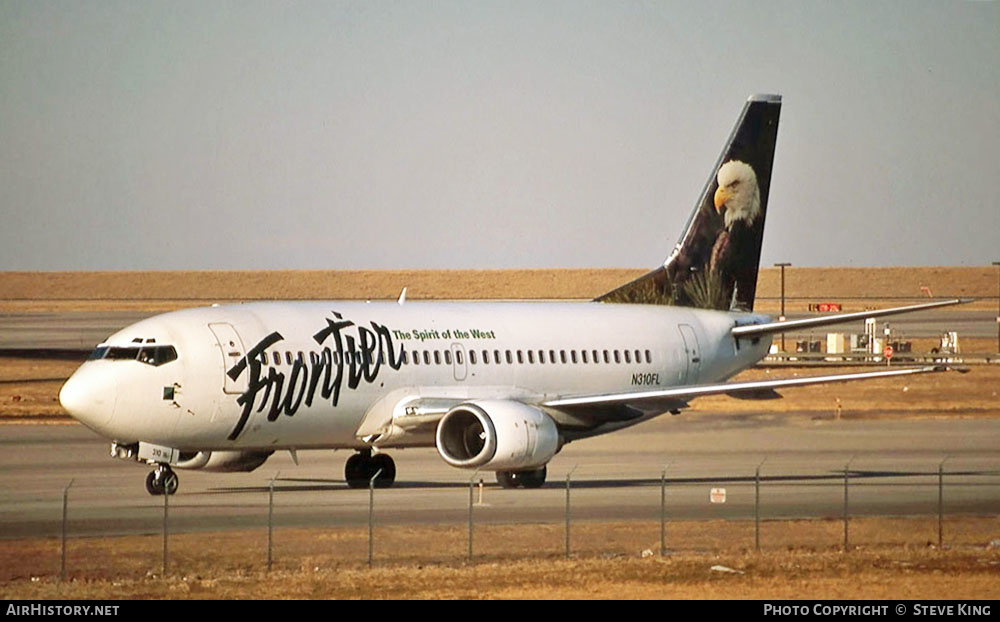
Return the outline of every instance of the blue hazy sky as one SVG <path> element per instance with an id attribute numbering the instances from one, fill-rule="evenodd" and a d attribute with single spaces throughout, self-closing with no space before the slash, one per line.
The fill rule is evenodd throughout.
<path id="1" fill-rule="evenodd" d="M 1000 259 L 1000 8 L 998 2 L 621 2 L 558 1 L 434 2 L 0 1 L 0 270 L 179 269 L 351 269 L 557 267 L 644 267 L 659 264 L 673 246 L 749 93 L 780 93 L 784 97 L 762 260 L 800 265 L 982 265 Z"/>

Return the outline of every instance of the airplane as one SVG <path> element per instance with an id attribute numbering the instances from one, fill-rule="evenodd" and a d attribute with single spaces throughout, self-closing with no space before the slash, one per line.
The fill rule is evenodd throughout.
<path id="1" fill-rule="evenodd" d="M 111 442 L 111 456 L 150 465 L 145 487 L 151 495 L 174 494 L 180 482 L 174 470 L 253 471 L 277 451 L 289 451 L 297 464 L 297 450 L 353 450 L 344 467 L 348 487 L 391 486 L 397 473 L 388 449 L 433 446 L 448 466 L 494 472 L 500 486 L 534 488 L 544 485 L 548 464 L 566 444 L 633 426 L 668 412 L 677 415 L 699 396 L 721 394 L 751 399 L 780 396 L 776 390 L 803 385 L 945 371 L 935 366 L 765 381 L 728 381 L 767 355 L 774 333 L 962 303 L 955 300 L 781 322 L 753 310 L 781 100 L 779 95 L 752 95 L 746 102 L 678 241 L 661 266 L 591 301 L 443 302 L 405 300 L 405 290 L 398 301 L 278 301 L 184 309 L 148 318 L 111 335 L 63 385 L 59 402 L 72 416 Z"/>

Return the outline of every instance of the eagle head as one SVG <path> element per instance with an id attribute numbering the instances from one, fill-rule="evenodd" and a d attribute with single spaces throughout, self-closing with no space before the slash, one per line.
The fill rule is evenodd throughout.
<path id="1" fill-rule="evenodd" d="M 741 161 L 731 160 L 722 165 L 717 174 L 718 188 L 714 196 L 714 204 L 716 209 L 720 214 L 724 214 L 725 226 L 729 230 L 737 220 L 743 220 L 749 227 L 758 216 L 760 212 L 760 195 L 755 172 L 751 166 Z"/>

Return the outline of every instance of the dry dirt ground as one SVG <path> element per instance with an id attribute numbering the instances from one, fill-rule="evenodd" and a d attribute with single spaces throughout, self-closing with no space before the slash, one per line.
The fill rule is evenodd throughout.
<path id="1" fill-rule="evenodd" d="M 595 297 L 645 273 L 643 269 L 541 269 L 531 270 L 279 271 L 165 271 L 143 272 L 0 272 L 0 311 L 24 310 L 92 310 L 115 308 L 160 310 L 224 301 L 282 299 L 396 299 L 404 286 L 408 287 L 408 299 L 585 299 Z M 785 286 L 788 311 L 807 311 L 809 303 L 840 302 L 846 311 L 860 310 L 884 301 L 901 301 L 927 298 L 973 297 L 983 299 L 968 308 L 995 309 L 998 285 L 995 267 L 970 267 L 852 268 L 786 268 Z M 757 293 L 760 311 L 771 312 L 780 307 L 780 271 L 776 268 L 761 269 Z"/>
<path id="2" fill-rule="evenodd" d="M 920 518 L 869 518 L 850 521 L 850 551 L 843 552 L 843 523 L 839 520 L 762 522 L 762 552 L 754 551 L 754 523 L 713 521 L 668 523 L 668 556 L 659 556 L 660 523 L 574 523 L 571 558 L 565 558 L 564 527 L 558 524 L 476 526 L 474 560 L 468 561 L 468 532 L 464 526 L 375 528 L 374 568 L 367 567 L 367 531 L 363 529 L 276 529 L 272 572 L 266 572 L 267 530 L 171 536 L 168 573 L 163 576 L 161 535 L 95 540 L 79 538 L 68 543 L 66 584 L 59 581 L 61 552 L 58 540 L 0 541 L 0 598 L 52 599 L 359 598 L 448 598 L 639 599 L 652 598 L 713 599 L 996 599 L 1000 594 L 1000 548 L 989 544 L 1000 528 L 995 517 L 946 518 L 946 547 L 937 548 L 937 520 Z M 682 543 L 682 550 L 671 549 L 671 543 Z"/>

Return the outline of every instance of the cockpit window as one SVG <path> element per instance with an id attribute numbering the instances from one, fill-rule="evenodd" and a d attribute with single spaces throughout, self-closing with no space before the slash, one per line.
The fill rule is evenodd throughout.
<path id="1" fill-rule="evenodd" d="M 91 355 L 90 360 L 134 360 L 154 366 L 160 366 L 177 359 L 177 352 L 173 346 L 163 345 L 130 346 L 126 347 L 101 345 Z"/>
<path id="2" fill-rule="evenodd" d="M 108 346 L 98 346 L 90 356 L 88 360 L 99 360 L 105 358 L 109 348 Z"/>

